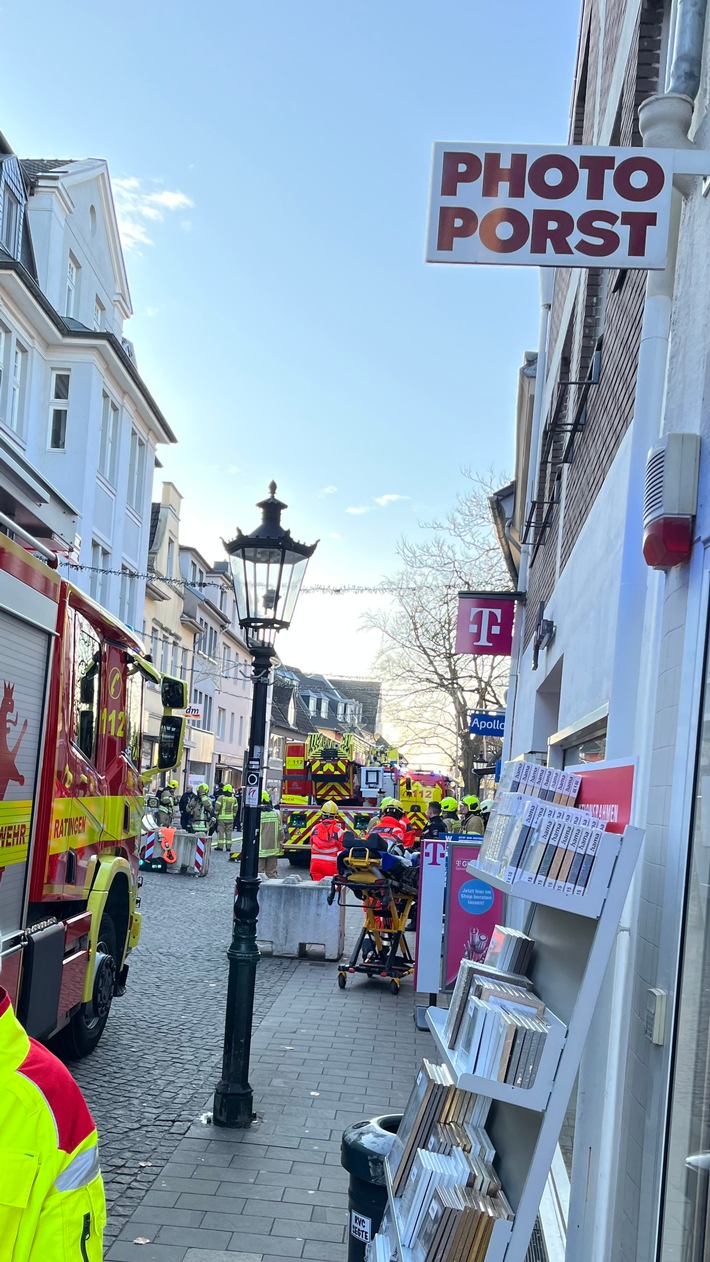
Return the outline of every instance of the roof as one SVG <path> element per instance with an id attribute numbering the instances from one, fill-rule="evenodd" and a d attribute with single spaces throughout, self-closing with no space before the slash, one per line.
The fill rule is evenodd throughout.
<path id="1" fill-rule="evenodd" d="M 362 710 L 362 727 L 374 734 L 379 730 L 379 716 L 382 684 L 377 680 L 355 679 L 340 677 L 333 677 L 332 681 L 345 696 L 360 703 Z"/>
<path id="2" fill-rule="evenodd" d="M 302 700 L 292 679 L 280 678 L 281 668 L 277 668 L 274 674 L 272 700 L 271 723 L 272 728 L 282 728 L 299 735 L 305 736 L 319 731 L 310 714 L 308 708 Z M 294 707 L 292 721 L 288 720 L 292 698 L 294 702 Z"/>
<path id="3" fill-rule="evenodd" d="M 54 158 L 52 159 L 20 159 L 20 165 L 30 185 L 36 182 L 37 178 L 43 174 L 52 171 L 66 168 L 79 159 L 64 159 Z"/>

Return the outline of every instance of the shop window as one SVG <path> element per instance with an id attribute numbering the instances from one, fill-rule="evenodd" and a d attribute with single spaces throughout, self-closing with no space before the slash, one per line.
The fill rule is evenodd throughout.
<path id="1" fill-rule="evenodd" d="M 605 721 L 597 730 L 585 736 L 585 738 L 577 743 L 567 746 L 563 750 L 563 767 L 569 767 L 595 763 L 604 761 L 606 756 L 607 726 Z"/>
<path id="2" fill-rule="evenodd" d="M 101 656 L 99 640 L 90 625 L 78 612 L 75 616 L 75 663 L 74 686 L 74 742 L 88 760 L 95 764 L 99 705 Z"/>
<path id="3" fill-rule="evenodd" d="M 681 969 L 672 1075 L 670 1123 L 662 1201 L 662 1244 L 659 1258 L 694 1262 L 705 1262 L 710 1249 L 710 655 L 706 649 L 705 673 L 698 752 L 696 761 L 692 819 L 681 956 Z"/>

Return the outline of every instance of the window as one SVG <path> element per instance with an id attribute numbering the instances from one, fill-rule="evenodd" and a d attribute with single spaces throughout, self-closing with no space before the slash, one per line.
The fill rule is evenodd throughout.
<path id="1" fill-rule="evenodd" d="M 216 735 L 219 740 L 224 740 L 226 727 L 226 710 L 222 708 L 218 708 L 217 713 L 217 722 Z"/>
<path id="2" fill-rule="evenodd" d="M 121 569 L 119 601 L 119 616 L 124 623 L 129 626 L 133 625 L 135 598 L 135 573 L 124 564 Z"/>
<path id="3" fill-rule="evenodd" d="M 78 288 L 80 265 L 71 253 L 68 260 L 65 306 L 65 315 L 69 317 L 74 317 L 78 301 Z"/>
<path id="4" fill-rule="evenodd" d="M 308 703 L 309 711 L 311 715 L 316 715 L 318 708 L 318 700 L 316 696 L 310 695 L 308 699 Z"/>
<path id="5" fill-rule="evenodd" d="M 226 610 L 226 591 L 224 587 L 220 585 L 219 596 L 219 607 L 220 611 L 224 613 Z"/>
<path id="6" fill-rule="evenodd" d="M 328 709 L 329 707 L 327 698 L 322 698 L 320 701 L 320 715 L 324 718 L 328 716 Z"/>
<path id="7" fill-rule="evenodd" d="M 157 665 L 160 630 L 156 624 L 153 624 L 151 635 L 151 657 L 154 664 Z"/>
<path id="8" fill-rule="evenodd" d="M 232 745 L 234 744 L 235 729 L 235 715 L 233 712 L 230 714 L 229 735 L 229 744 Z"/>
<path id="9" fill-rule="evenodd" d="M 345 719 L 345 702 L 339 702 L 337 708 L 337 719 L 341 721 Z"/>
<path id="10" fill-rule="evenodd" d="M 65 450 L 70 380 L 70 373 L 66 371 L 53 371 L 51 381 L 50 420 L 50 428 L 49 445 L 52 450 Z"/>
<path id="11" fill-rule="evenodd" d="M 106 605 L 107 599 L 108 574 L 99 572 L 110 569 L 110 553 L 102 544 L 94 540 L 92 542 L 91 557 L 90 596 L 102 605 Z"/>
<path id="12" fill-rule="evenodd" d="M 105 309 L 98 296 L 96 296 L 94 306 L 93 327 L 95 331 L 101 331 L 104 327 Z"/>
<path id="13" fill-rule="evenodd" d="M 91 626 L 82 615 L 75 613 L 74 742 L 88 760 L 95 762 L 100 690 L 100 672 L 101 658 L 99 641 Z"/>
<path id="14" fill-rule="evenodd" d="M 187 680 L 188 662 L 188 652 L 187 648 L 182 648 L 181 653 L 181 657 L 180 676 L 184 682 Z"/>
<path id="15" fill-rule="evenodd" d="M 168 669 L 168 661 L 169 645 L 167 637 L 164 636 L 162 640 L 161 651 L 160 668 L 161 674 L 166 674 Z"/>
<path id="16" fill-rule="evenodd" d="M 244 722 L 243 717 L 244 716 L 240 715 L 239 720 L 238 745 L 239 749 L 243 747 L 243 730 Z"/>
<path id="17" fill-rule="evenodd" d="M 0 325 L 0 407 L 2 403 L 2 389 L 4 377 L 5 354 L 7 339 L 7 331 L 4 326 Z"/>
<path id="18" fill-rule="evenodd" d="M 203 720 L 202 724 L 203 730 L 212 731 L 212 722 L 213 700 L 212 696 L 205 695 L 204 702 Z"/>
<path id="19" fill-rule="evenodd" d="M 24 399 L 27 370 L 27 351 L 16 342 L 13 357 L 13 364 L 8 424 L 17 433 L 21 433 L 24 407 Z"/>
<path id="20" fill-rule="evenodd" d="M 119 410 L 116 404 L 105 391 L 103 391 L 99 457 L 99 471 L 111 484 L 115 486 L 118 437 L 118 426 Z"/>
<path id="21" fill-rule="evenodd" d="M 192 560 L 190 570 L 190 582 L 196 586 L 200 586 L 204 584 L 205 576 L 204 571 Z"/>
<path id="22" fill-rule="evenodd" d="M 20 210 L 20 203 L 6 184 L 3 198 L 2 243 L 6 249 L 14 258 L 18 255 L 18 234 Z"/>
<path id="23" fill-rule="evenodd" d="M 177 642 L 173 642 L 171 650 L 171 663 L 170 668 L 172 677 L 177 677 L 178 673 L 178 659 L 179 647 Z"/>
<path id="24" fill-rule="evenodd" d="M 224 677 L 229 677 L 231 673 L 231 651 L 229 647 L 225 646 L 223 647 L 222 662 L 222 673 Z"/>
<path id="25" fill-rule="evenodd" d="M 136 430 L 131 431 L 128 485 L 128 501 L 135 511 L 141 512 L 143 507 L 146 455 L 146 444 Z"/>
<path id="26" fill-rule="evenodd" d="M 171 538 L 169 538 L 167 552 L 166 575 L 171 580 L 174 576 L 175 552 L 175 541 Z"/>

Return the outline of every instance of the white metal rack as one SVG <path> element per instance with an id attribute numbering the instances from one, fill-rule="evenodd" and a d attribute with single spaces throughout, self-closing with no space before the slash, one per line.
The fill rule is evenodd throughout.
<path id="1" fill-rule="evenodd" d="M 486 1129 L 496 1150 L 495 1166 L 516 1216 L 512 1222 L 495 1222 L 485 1262 L 524 1262 L 553 1159 L 568 1103 L 643 839 L 642 830 L 628 826 L 622 835 L 607 833 L 597 856 L 589 886 L 584 895 L 567 895 L 530 883 L 504 881 L 473 864 L 469 869 L 482 880 L 528 904 L 526 931 L 535 942 L 528 974 L 536 993 L 555 1016 L 553 1041 L 546 1062 L 543 1056 L 533 1088 L 525 1090 L 457 1071 L 456 1055 L 442 1044 L 445 1015 L 431 1008 L 426 1016 L 440 1053 L 461 1087 L 491 1098 Z M 412 1251 L 402 1247 L 398 1202 L 393 1196 L 387 1168 L 391 1216 L 398 1241 L 399 1262 L 412 1262 Z M 562 1039 L 558 1051 L 554 1051 L 556 1039 Z"/>

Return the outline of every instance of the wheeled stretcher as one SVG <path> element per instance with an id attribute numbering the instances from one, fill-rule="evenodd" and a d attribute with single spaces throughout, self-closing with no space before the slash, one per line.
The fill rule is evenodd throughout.
<path id="1" fill-rule="evenodd" d="M 364 923 L 348 963 L 338 966 L 338 986 L 345 989 L 348 975 L 359 973 L 389 981 L 392 992 L 398 994 L 402 978 L 413 972 L 415 962 L 406 937 L 406 931 L 418 893 L 418 868 L 406 865 L 381 850 L 370 851 L 362 847 L 355 852 L 345 851 L 338 856 L 338 873 L 332 880 L 329 903 L 337 897 L 340 904 L 344 904 L 349 890 L 363 903 Z"/>

